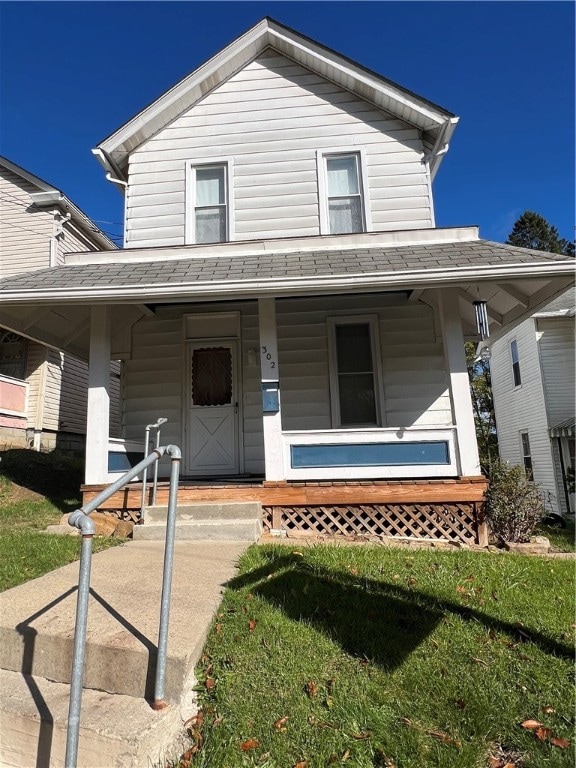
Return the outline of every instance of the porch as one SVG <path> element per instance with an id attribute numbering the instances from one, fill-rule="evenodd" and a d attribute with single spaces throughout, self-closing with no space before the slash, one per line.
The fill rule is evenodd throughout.
<path id="1" fill-rule="evenodd" d="M 266 481 L 262 479 L 207 481 L 182 480 L 179 485 L 178 505 L 223 502 L 256 502 L 261 505 L 263 530 L 278 535 L 301 535 L 312 534 L 366 538 L 395 536 L 485 546 L 487 542 L 486 528 L 482 515 L 482 503 L 486 485 L 485 477 L 477 477 L 451 479 L 383 480 Z M 132 483 L 109 499 L 101 509 L 136 522 L 140 520 L 142 483 Z M 160 481 L 158 485 L 156 502 L 160 507 L 168 503 L 168 483 Z M 104 485 L 87 485 L 82 488 L 84 504 L 104 489 Z M 151 491 L 149 487 L 146 502 L 151 504 Z"/>

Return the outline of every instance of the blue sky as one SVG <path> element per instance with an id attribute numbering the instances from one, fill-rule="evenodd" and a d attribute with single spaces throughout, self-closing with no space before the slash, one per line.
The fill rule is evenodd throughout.
<path id="1" fill-rule="evenodd" d="M 437 226 L 479 224 L 482 237 L 504 241 L 516 219 L 526 208 L 541 213 L 567 238 L 574 237 L 574 92 L 574 42 L 575 4 L 567 2 L 0 2 L 0 153 L 59 188 L 105 230 L 119 235 L 123 213 L 122 196 L 106 179 L 90 149 L 239 34 L 267 14 L 449 110 L 462 118 L 434 184 Z"/>

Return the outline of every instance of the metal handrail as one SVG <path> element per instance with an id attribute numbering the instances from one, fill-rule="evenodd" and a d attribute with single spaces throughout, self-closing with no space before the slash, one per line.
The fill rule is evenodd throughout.
<path id="1" fill-rule="evenodd" d="M 65 768 L 76 768 L 78 747 L 88 608 L 92 551 L 92 540 L 95 533 L 95 526 L 90 514 L 143 470 L 159 460 L 165 454 L 171 456 L 171 467 L 161 602 L 153 709 L 160 710 L 167 706 L 165 699 L 165 676 L 171 587 L 175 533 L 176 505 L 181 456 L 181 451 L 177 446 L 170 445 L 157 448 L 138 464 L 81 508 L 72 512 L 68 519 L 69 524 L 79 529 L 82 537 L 72 669 L 65 763 Z"/>
<path id="2" fill-rule="evenodd" d="M 156 430 L 155 443 L 156 450 L 160 444 L 160 431 L 163 424 L 167 423 L 168 419 L 164 417 L 160 417 L 155 423 L 146 425 L 145 431 L 144 454 L 144 459 L 149 455 L 150 441 L 150 430 Z M 142 483 L 141 506 L 141 510 L 140 523 L 144 522 L 146 506 L 146 494 L 147 472 L 147 465 L 143 471 Z M 158 461 L 154 466 L 153 485 L 151 502 L 153 507 L 156 502 L 156 498 L 158 475 Z"/>

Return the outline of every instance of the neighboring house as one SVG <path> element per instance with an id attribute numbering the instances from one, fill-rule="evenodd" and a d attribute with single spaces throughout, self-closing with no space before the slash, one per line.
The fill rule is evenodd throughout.
<path id="1" fill-rule="evenodd" d="M 73 356 L 28 338 L 24 326 L 19 333 L 9 327 L 0 327 L 0 448 L 32 447 L 38 450 L 64 449 L 80 451 L 84 446 L 88 381 L 88 369 L 86 363 Z M 114 243 L 90 221 L 86 215 L 57 189 L 5 158 L 0 157 L 0 274 L 2 278 L 32 271 L 58 267 L 64 263 L 66 252 L 81 251 L 99 252 L 116 249 Z M 117 391 L 112 399 L 113 405 L 111 428 L 117 432 L 119 396 Z M 37 307 L 34 314 L 35 322 L 41 322 L 46 313 L 42 307 Z"/>
<path id="2" fill-rule="evenodd" d="M 272 20 L 265 18 L 110 136 L 94 150 L 105 169 L 126 190 L 125 247 L 109 254 L 71 254 L 61 268 L 3 281 L 3 316 L 41 340 L 47 329 L 64 350 L 90 358 L 86 499 L 108 480 L 108 360 L 123 359 L 123 439 L 140 440 L 147 423 L 167 417 L 162 440 L 183 447 L 181 499 L 257 499 L 263 504 L 265 524 L 273 528 L 482 540 L 477 514 L 485 486 L 480 470 L 464 351 L 464 338 L 476 338 L 474 301 L 486 298 L 492 331 L 499 334 L 570 286 L 573 259 L 480 240 L 476 227 L 436 229 L 431 185 L 458 119 L 453 114 Z M 111 505 L 140 508 L 138 488 L 114 498 Z M 34 321 L 35 306 L 45 309 L 45 323 Z"/>
<path id="3" fill-rule="evenodd" d="M 512 464 L 523 464 L 543 491 L 550 511 L 564 515 L 575 512 L 574 492 L 570 492 L 569 476 L 576 466 L 575 455 L 575 318 L 576 289 L 572 288 L 496 341 L 492 347 L 491 371 L 500 456 L 504 460 Z"/>

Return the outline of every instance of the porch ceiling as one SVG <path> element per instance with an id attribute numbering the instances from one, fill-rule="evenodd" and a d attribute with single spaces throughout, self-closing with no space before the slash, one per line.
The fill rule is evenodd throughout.
<path id="1" fill-rule="evenodd" d="M 148 304 L 189 303 L 251 299 L 267 296 L 285 297 L 389 291 L 408 291 L 411 301 L 423 300 L 434 304 L 437 288 L 453 288 L 458 298 L 465 334 L 475 336 L 473 301 L 479 298 L 488 301 L 488 312 L 493 338 L 542 307 L 574 284 L 574 259 L 561 255 L 520 248 L 478 239 L 400 244 L 388 243 L 383 235 L 381 243 L 359 244 L 327 247 L 320 237 L 300 250 L 263 249 L 246 243 L 240 253 L 237 244 L 215 245 L 209 255 L 192 247 L 169 248 L 141 251 L 118 251 L 95 263 L 96 254 L 91 254 L 91 263 L 73 263 L 52 269 L 27 273 L 0 281 L 0 324 L 22 334 L 85 358 L 89 345 L 90 305 L 106 303 L 112 305 L 113 353 L 120 358 L 129 352 L 129 329 L 134 322 L 150 311 Z"/>

